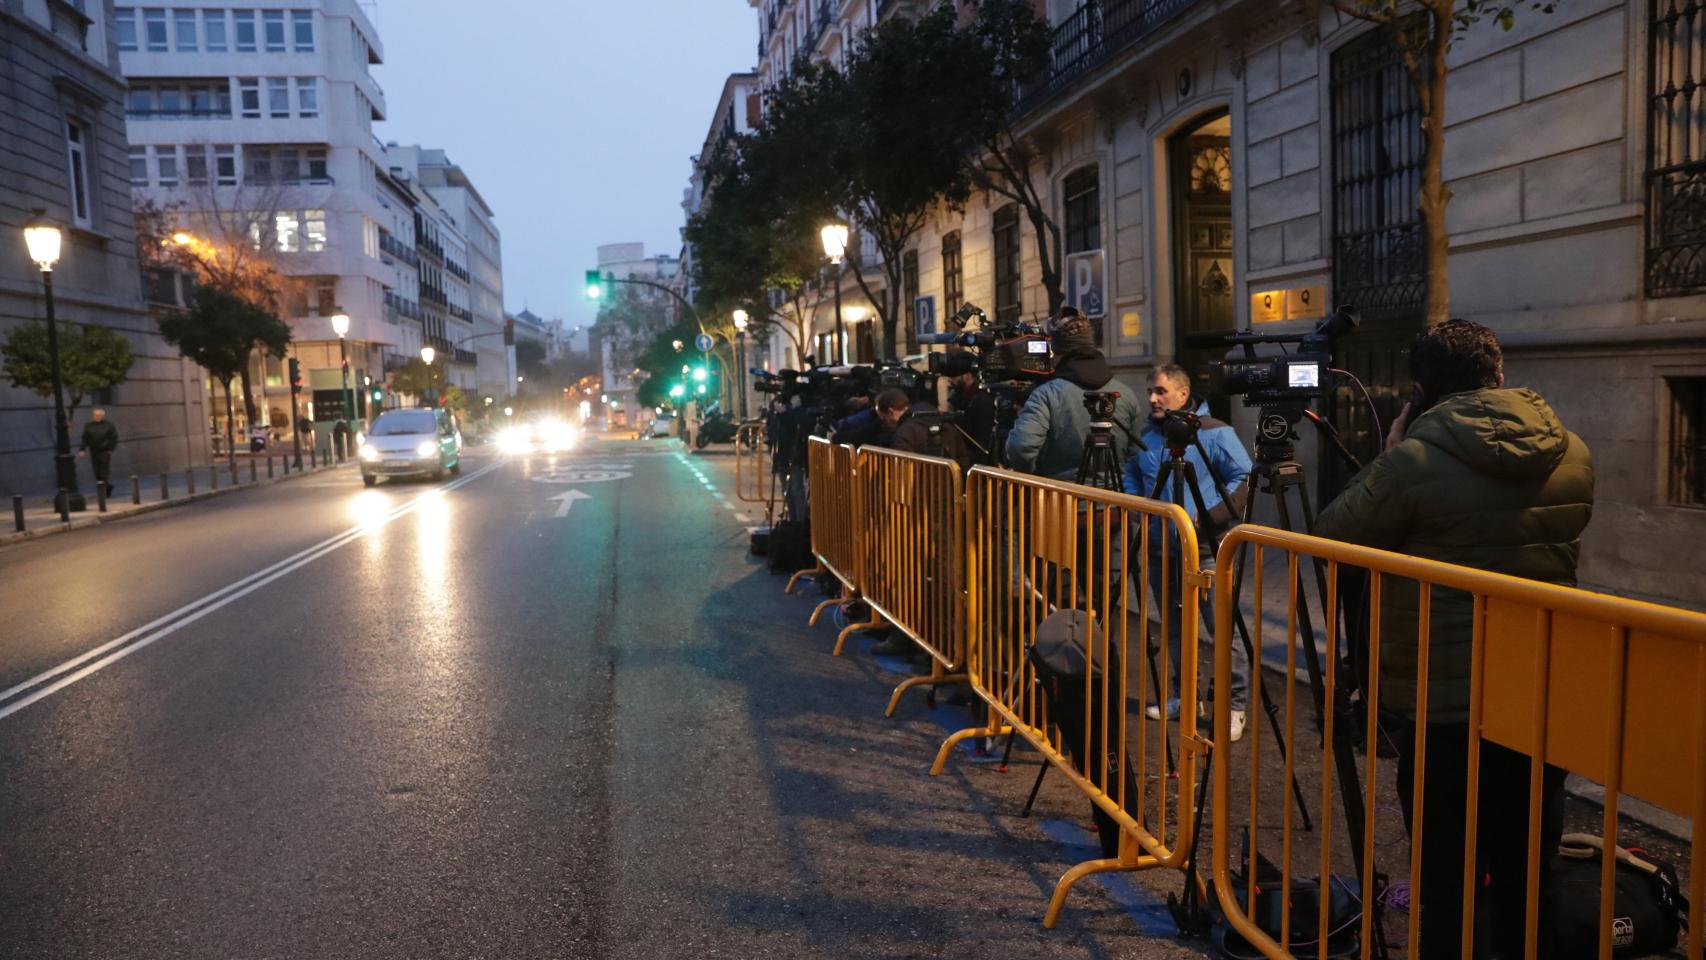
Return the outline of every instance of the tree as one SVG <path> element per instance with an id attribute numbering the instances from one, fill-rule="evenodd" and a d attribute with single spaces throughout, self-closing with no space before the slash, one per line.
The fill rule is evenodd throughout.
<path id="1" fill-rule="evenodd" d="M 123 335 L 109 328 L 60 323 L 59 339 L 62 379 L 66 395 L 68 424 L 86 396 L 124 382 L 134 361 L 129 342 Z M 30 322 L 13 329 L 0 349 L 6 374 L 14 387 L 27 389 L 43 397 L 51 397 L 53 389 L 52 359 L 47 328 L 44 322 Z"/>
<path id="2" fill-rule="evenodd" d="M 1557 4 L 1551 0 L 1521 0 L 1516 3 L 1493 0 L 1327 0 L 1330 5 L 1345 15 L 1381 26 L 1391 34 L 1418 98 L 1424 144 L 1422 182 L 1416 202 L 1423 223 L 1427 285 L 1424 315 L 1429 326 L 1449 320 L 1449 240 L 1445 215 L 1452 193 L 1442 180 L 1445 103 L 1448 73 L 1447 53 L 1456 38 L 1483 21 L 1490 21 L 1509 31 L 1520 7 L 1539 13 L 1551 13 Z"/>
<path id="3" fill-rule="evenodd" d="M 391 372 L 388 379 L 391 389 L 396 392 L 417 397 L 423 396 L 431 392 L 439 381 L 436 366 L 430 366 L 418 357 L 412 357 Z"/>
<path id="4" fill-rule="evenodd" d="M 514 346 L 516 367 L 521 375 L 531 378 L 544 371 L 546 356 L 545 346 L 534 341 L 518 339 Z"/>
<path id="5" fill-rule="evenodd" d="M 249 358 L 255 349 L 264 349 L 275 357 L 284 358 L 291 336 L 291 328 L 274 314 L 229 291 L 210 286 L 203 286 L 196 289 L 189 309 L 171 313 L 161 318 L 159 325 L 163 339 L 219 380 L 225 391 L 227 411 L 227 444 L 229 455 L 234 457 L 232 381 L 247 367 Z"/>

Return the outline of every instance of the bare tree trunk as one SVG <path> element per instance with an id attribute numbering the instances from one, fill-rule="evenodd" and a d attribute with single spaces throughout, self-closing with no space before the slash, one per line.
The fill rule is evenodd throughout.
<path id="1" fill-rule="evenodd" d="M 243 392 L 243 399 L 247 423 L 252 427 L 257 421 L 257 409 L 253 396 L 252 375 L 251 370 L 252 352 L 240 369 L 240 380 Z"/>
<path id="2" fill-rule="evenodd" d="M 234 403 L 232 393 L 232 379 L 228 377 L 222 381 L 225 393 L 227 416 L 227 446 L 228 460 L 235 461 L 234 429 Z"/>
<path id="3" fill-rule="evenodd" d="M 1444 138 L 1443 131 L 1447 74 L 1446 54 L 1448 50 L 1452 20 L 1452 1 L 1447 0 L 1433 11 L 1435 22 L 1428 49 L 1427 76 L 1419 76 L 1418 65 L 1411 65 L 1411 78 L 1420 95 L 1425 148 L 1419 209 L 1424 225 L 1426 249 L 1426 277 L 1425 322 L 1430 326 L 1443 323 L 1450 318 L 1449 245 L 1446 214 L 1451 192 L 1443 183 L 1442 172 Z"/>

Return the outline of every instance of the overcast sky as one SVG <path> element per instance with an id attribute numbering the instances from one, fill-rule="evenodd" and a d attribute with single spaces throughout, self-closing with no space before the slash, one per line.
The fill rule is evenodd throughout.
<path id="1" fill-rule="evenodd" d="M 386 61 L 374 71 L 385 91 L 389 119 L 375 128 L 381 140 L 443 148 L 463 168 L 494 211 L 502 237 L 506 308 L 562 317 L 572 326 L 591 322 L 593 312 L 582 297 L 583 271 L 596 265 L 595 247 L 611 242 L 644 241 L 648 254 L 679 252 L 680 200 L 727 75 L 753 68 L 758 40 L 754 14 L 746 0 L 378 0 L 376 18 Z"/>

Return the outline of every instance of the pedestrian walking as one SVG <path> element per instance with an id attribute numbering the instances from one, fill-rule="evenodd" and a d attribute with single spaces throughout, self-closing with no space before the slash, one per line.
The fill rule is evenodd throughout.
<path id="1" fill-rule="evenodd" d="M 92 419 L 82 431 L 79 456 L 86 456 L 90 458 L 96 482 L 102 485 L 110 497 L 111 492 L 110 475 L 110 463 L 112 454 L 119 442 L 118 432 L 113 424 L 105 420 L 105 410 L 97 407 L 92 412 Z"/>

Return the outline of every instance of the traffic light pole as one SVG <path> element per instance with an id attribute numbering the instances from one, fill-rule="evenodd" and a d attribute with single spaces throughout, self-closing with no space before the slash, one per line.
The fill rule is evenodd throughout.
<path id="1" fill-rule="evenodd" d="M 300 428 L 304 420 L 301 416 L 300 398 L 301 388 L 299 360 L 295 357 L 289 358 L 291 408 L 293 447 L 293 468 L 300 472 L 302 468 Z"/>

